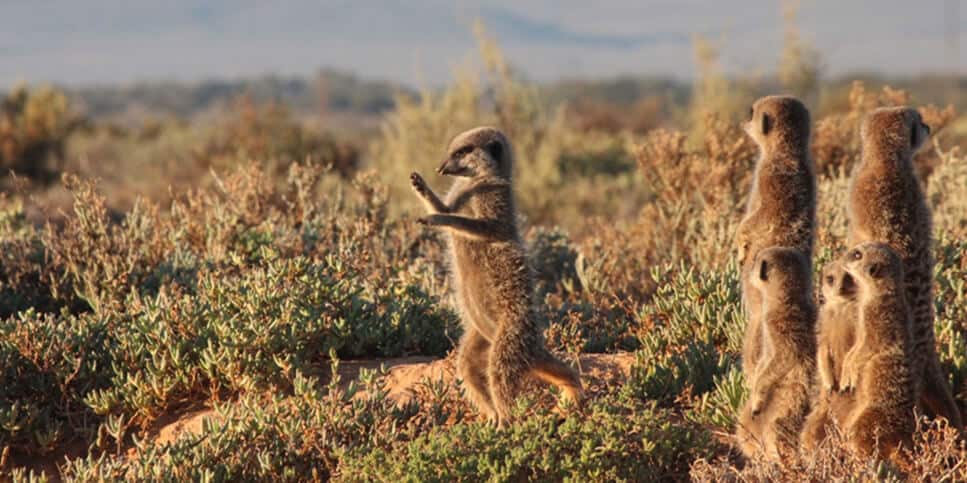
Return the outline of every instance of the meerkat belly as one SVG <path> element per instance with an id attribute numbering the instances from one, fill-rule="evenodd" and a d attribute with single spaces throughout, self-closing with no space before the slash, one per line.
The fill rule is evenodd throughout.
<path id="1" fill-rule="evenodd" d="M 833 362 L 832 367 L 834 377 L 838 380 L 843 368 L 843 364 L 846 354 L 852 347 L 855 341 L 855 330 L 854 325 L 858 309 L 854 304 L 846 303 L 835 308 L 836 312 L 833 318 L 835 325 L 829 329 L 830 333 L 827 339 L 831 345 L 830 350 Z"/>
<path id="2" fill-rule="evenodd" d="M 518 318 L 518 312 L 527 308 L 529 300 L 529 295 L 521 283 L 521 275 L 526 268 L 523 264 L 523 256 L 516 254 L 513 250 L 500 244 L 472 241 L 462 241 L 455 244 L 454 251 L 458 282 L 457 289 L 459 301 L 468 323 L 490 340 L 496 337 L 501 325 L 512 319 Z"/>

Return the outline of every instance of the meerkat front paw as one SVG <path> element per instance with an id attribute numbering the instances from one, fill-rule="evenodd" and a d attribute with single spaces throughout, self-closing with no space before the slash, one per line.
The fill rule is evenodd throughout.
<path id="1" fill-rule="evenodd" d="M 426 197 L 430 191 L 428 186 L 423 178 L 416 172 L 411 172 L 410 177 L 411 185 L 415 192 L 421 196 Z"/>
<path id="2" fill-rule="evenodd" d="M 761 413 L 764 408 L 765 404 L 765 396 L 761 391 L 757 390 L 753 390 L 750 396 L 749 403 L 749 408 L 753 417 L 757 416 Z"/>
<path id="3" fill-rule="evenodd" d="M 859 377 L 858 370 L 852 368 L 844 370 L 842 374 L 839 386 L 839 392 L 849 392 L 854 390 L 857 386 L 858 381 Z"/>

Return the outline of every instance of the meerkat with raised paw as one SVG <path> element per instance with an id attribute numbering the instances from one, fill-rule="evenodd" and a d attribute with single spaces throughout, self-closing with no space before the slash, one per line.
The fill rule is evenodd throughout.
<path id="1" fill-rule="evenodd" d="M 744 369 L 757 367 L 761 350 L 758 318 L 761 301 L 756 289 L 750 284 L 754 258 L 761 249 L 774 246 L 792 247 L 799 250 L 811 261 L 815 235 L 816 187 L 813 161 L 809 153 L 810 129 L 810 116 L 806 107 L 797 98 L 785 96 L 769 96 L 757 100 L 750 110 L 750 119 L 743 124 L 743 129 L 758 145 L 760 153 L 756 166 L 746 211 L 739 225 L 736 235 L 743 305 L 748 319 L 742 356 Z M 746 370 L 746 381 L 748 386 L 750 373 Z"/>
<path id="2" fill-rule="evenodd" d="M 798 448 L 799 436 L 809 409 L 811 388 L 815 371 L 816 343 L 815 335 L 816 309 L 813 300 L 810 261 L 799 249 L 785 247 L 772 247 L 760 251 L 755 258 L 750 283 L 761 293 L 760 344 L 762 351 L 758 363 L 752 370 L 750 396 L 740 414 L 737 435 L 742 452 L 749 458 L 761 455 L 776 459 L 791 456 Z"/>
<path id="3" fill-rule="evenodd" d="M 560 388 L 569 402 L 580 405 L 582 397 L 582 385 L 576 372 L 550 353 L 546 348 L 532 303 L 533 283 L 518 228 L 511 179 L 514 157 L 511 146 L 505 135 L 495 128 L 481 127 L 459 134 L 450 142 L 445 159 L 437 173 L 457 178 L 443 202 L 417 173 L 411 175 L 411 186 L 424 202 L 429 215 L 418 220 L 421 224 L 444 229 L 449 233 L 452 268 L 457 301 L 464 331 L 457 353 L 457 370 L 466 386 L 468 397 L 482 414 L 502 425 L 510 419 L 515 401 L 529 376 Z"/>
<path id="4" fill-rule="evenodd" d="M 898 255 L 885 243 L 868 242 L 859 245 L 848 252 L 844 267 L 856 282 L 859 313 L 855 343 L 846 356 L 843 366 L 841 386 L 845 392 L 853 392 L 855 401 L 847 414 L 833 415 L 837 420 L 844 421 L 843 428 L 851 448 L 862 456 L 877 456 L 883 458 L 893 458 L 898 446 L 909 442 L 915 427 L 915 386 L 911 371 L 911 336 L 912 314 L 905 298 L 904 268 Z"/>
<path id="5" fill-rule="evenodd" d="M 916 110 L 908 107 L 879 108 L 865 117 L 861 125 L 862 155 L 852 174 L 848 210 L 849 225 L 848 244 L 854 246 L 864 242 L 884 242 L 899 255 L 905 274 L 904 283 L 907 301 L 912 312 L 913 356 L 911 369 L 916 383 L 917 402 L 930 414 L 946 417 L 952 426 L 963 429 L 962 415 L 941 367 L 935 345 L 934 322 L 932 231 L 931 214 L 913 164 L 913 157 L 929 137 L 930 130 Z"/>

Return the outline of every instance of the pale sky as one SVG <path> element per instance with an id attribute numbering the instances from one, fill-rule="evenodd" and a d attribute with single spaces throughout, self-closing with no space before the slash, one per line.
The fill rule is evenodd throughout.
<path id="1" fill-rule="evenodd" d="M 783 38 L 779 0 L 694 0 L 594 1 L 554 0 L 469 2 L 426 0 L 228 1 L 0 0 L 0 89 L 20 80 L 69 84 L 124 83 L 140 80 L 195 80 L 260 76 L 264 74 L 310 75 L 323 66 L 353 72 L 365 77 L 387 79 L 418 85 L 440 85 L 452 78 L 451 70 L 471 58 L 475 48 L 471 27 L 474 18 L 482 18 L 513 64 L 534 80 L 549 80 L 564 77 L 610 77 L 621 74 L 691 77 L 694 69 L 691 39 L 696 32 L 721 41 L 723 67 L 732 72 L 771 72 Z M 799 21 L 803 37 L 819 49 L 828 72 L 873 71 L 894 75 L 960 70 L 959 42 L 945 42 L 945 33 L 964 28 L 967 7 L 958 0 L 802 0 Z"/>

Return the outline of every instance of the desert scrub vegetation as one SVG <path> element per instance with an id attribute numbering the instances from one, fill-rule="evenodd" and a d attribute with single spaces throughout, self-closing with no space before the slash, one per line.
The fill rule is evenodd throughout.
<path id="1" fill-rule="evenodd" d="M 15 87 L 0 100 L 0 169 L 6 171 L 13 170 L 42 182 L 49 182 L 56 179 L 64 160 L 64 146 L 70 132 L 77 126 L 78 120 L 75 114 L 70 110 L 66 96 L 61 91 L 49 86 L 30 88 L 24 83 Z"/>
<path id="2" fill-rule="evenodd" d="M 582 124 L 543 102 L 537 89 L 514 72 L 489 37 L 480 31 L 482 71 L 463 70 L 449 88 L 401 97 L 367 147 L 358 152 L 327 151 L 342 141 L 308 129 L 281 107 L 237 101 L 230 116 L 206 126 L 171 120 L 122 130 L 95 125 L 70 136 L 67 163 L 87 176 L 66 175 L 49 190 L 63 190 L 65 209 L 36 218 L 38 185 L 0 194 L 0 479 L 283 481 L 622 480 L 861 478 L 964 479 L 964 448 L 945 427 L 922 427 L 911 468 L 901 469 L 845 458 L 834 446 L 782 468 L 741 462 L 729 439 L 745 395 L 739 358 L 743 324 L 732 238 L 749 190 L 756 151 L 733 119 L 744 95 L 720 75 L 710 51 L 705 97 L 736 95 L 727 109 L 689 113 L 637 130 Z M 486 424 L 463 400 L 460 385 L 427 378 L 413 388 L 413 398 L 395 400 L 382 370 L 341 377 L 345 364 L 403 356 L 447 357 L 460 334 L 450 288 L 444 238 L 412 222 L 418 200 L 409 193 L 407 173 L 435 168 L 450 135 L 476 124 L 496 124 L 509 133 L 519 156 L 515 172 L 530 263 L 538 285 L 534 300 L 549 346 L 577 364 L 590 353 L 631 353 L 620 382 L 588 383 L 589 400 L 583 411 L 563 419 L 550 411 L 556 395 L 527 394 L 518 405 L 519 422 L 500 431 Z M 934 141 L 917 159 L 936 223 L 936 337 L 942 364 L 962 404 L 967 398 L 967 187 L 967 159 L 947 132 L 958 120 L 952 108 L 921 107 Z M 915 102 L 906 92 L 854 84 L 842 108 L 814 118 L 814 151 L 820 171 L 816 269 L 843 249 L 848 172 L 860 153 L 855 131 L 863 114 L 876 106 Z M 163 421 L 201 409 L 212 414 L 201 427 L 170 441 L 152 437 Z M 811 89 L 807 74 L 790 73 L 788 83 Z M 137 179 L 145 189 L 120 189 Z"/>
<path id="3" fill-rule="evenodd" d="M 405 223 L 386 221 L 381 189 L 360 176 L 353 194 L 334 192 L 328 203 L 303 203 L 332 174 L 322 167 L 293 165 L 287 180 L 275 187 L 256 165 L 218 181 L 219 192 L 188 192 L 164 212 L 148 202 L 136 204 L 120 223 L 112 223 L 93 184 L 70 178 L 65 179 L 75 196 L 74 210 L 60 226 L 25 227 L 14 203 L 4 228 L 3 324 L 0 333 L 2 443 L 7 452 L 45 453 L 63 441 L 91 438 L 112 424 L 114 438 L 121 442 L 128 427 L 147 425 L 165 411 L 252 392 L 292 390 L 280 375 L 296 370 L 309 374 L 326 365 L 331 353 L 340 357 L 384 357 L 416 354 L 443 355 L 449 348 L 456 317 L 430 293 L 440 282 L 433 268 L 413 269 L 397 262 L 420 248 L 411 246 Z"/>

